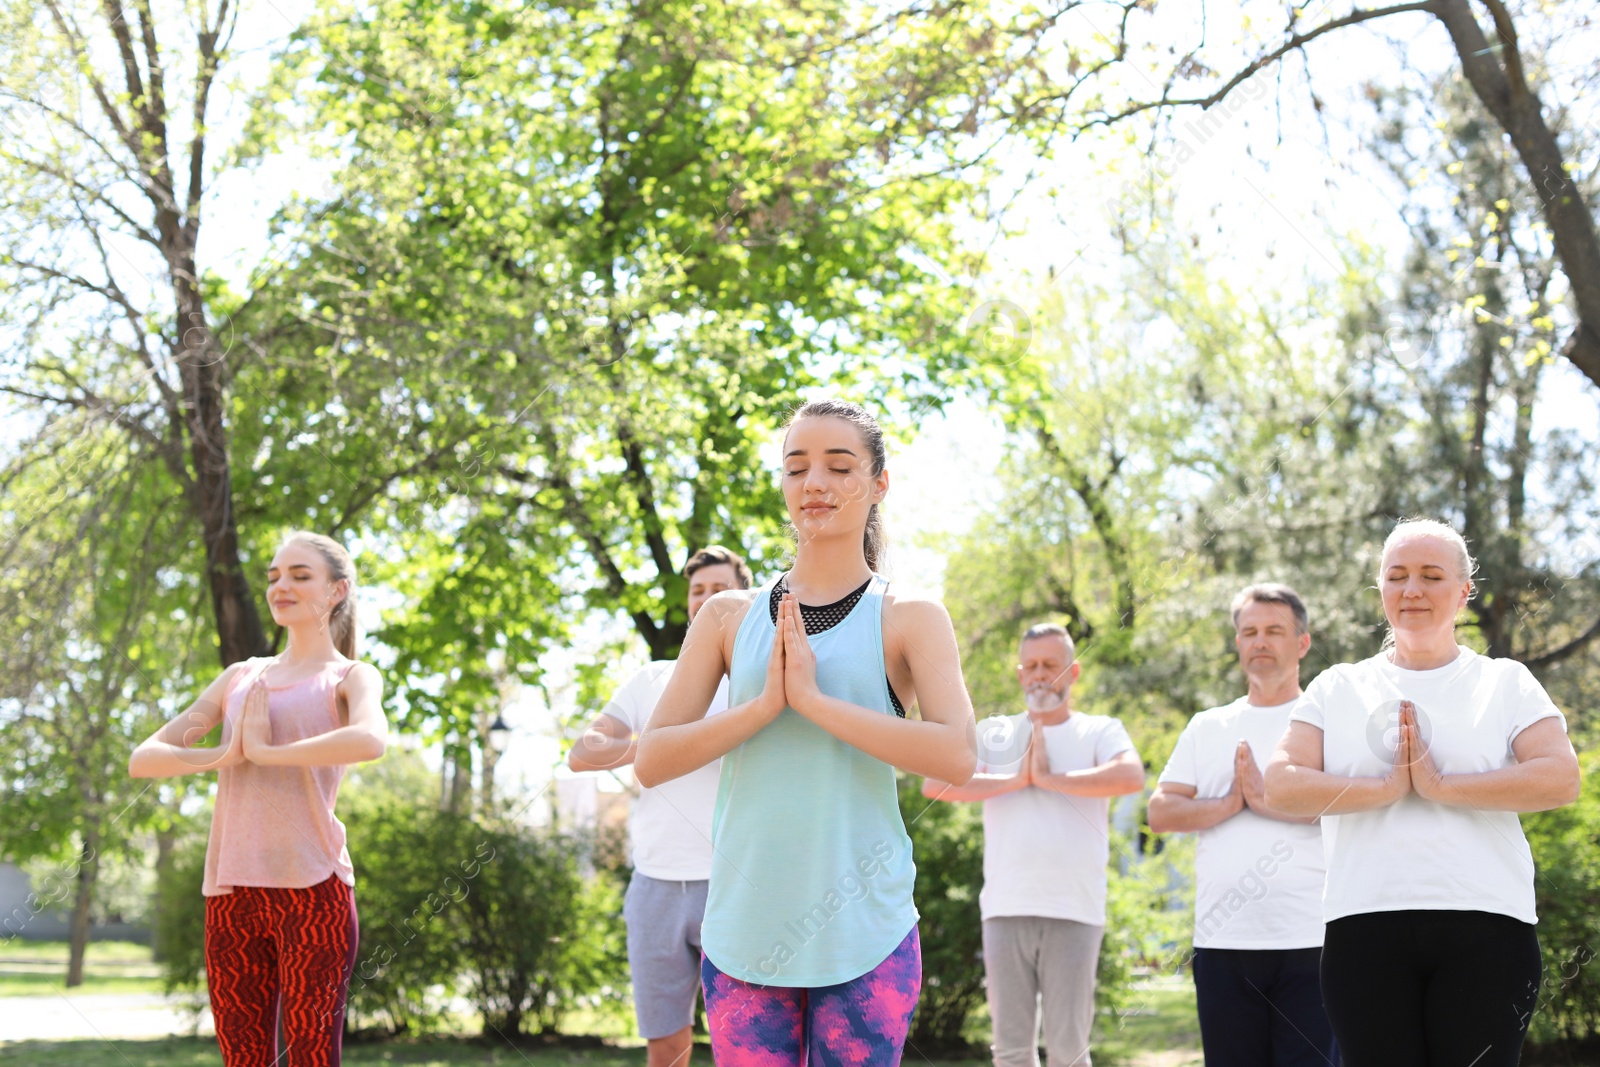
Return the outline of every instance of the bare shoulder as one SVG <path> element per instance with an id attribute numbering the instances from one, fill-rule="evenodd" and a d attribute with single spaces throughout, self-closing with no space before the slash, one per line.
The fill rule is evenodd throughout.
<path id="1" fill-rule="evenodd" d="M 346 673 L 340 685 L 347 686 L 353 683 L 363 688 L 370 687 L 382 690 L 382 674 L 376 666 L 368 662 L 358 660 Z"/>
<path id="2" fill-rule="evenodd" d="M 887 654 L 910 661 L 931 654 L 941 658 L 954 651 L 955 645 L 953 625 L 947 610 L 940 600 L 917 596 L 898 597 L 886 596 L 883 611 L 885 650 Z M 911 656 L 912 649 L 921 655 Z"/>
<path id="3" fill-rule="evenodd" d="M 731 589 L 717 592 L 702 605 L 699 615 L 708 616 L 715 621 L 719 629 L 726 629 L 729 625 L 736 626 L 741 622 L 759 594 L 760 589 Z"/>
<path id="4" fill-rule="evenodd" d="M 885 619 L 901 631 L 930 634 L 948 631 L 953 628 L 949 614 L 941 600 L 920 596 L 898 596 L 889 593 L 885 598 L 884 609 Z"/>

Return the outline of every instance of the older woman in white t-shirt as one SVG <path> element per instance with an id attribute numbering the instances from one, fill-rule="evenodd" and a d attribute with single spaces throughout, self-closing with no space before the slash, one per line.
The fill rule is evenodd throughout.
<path id="1" fill-rule="evenodd" d="M 1265 772 L 1269 804 L 1291 814 L 1322 816 L 1328 873 L 1324 897 L 1326 933 L 1320 971 L 1325 1007 L 1347 1067 L 1510 1067 L 1517 1063 L 1542 971 L 1534 925 L 1534 864 L 1516 813 L 1557 808 L 1578 797 L 1579 767 L 1561 713 L 1525 666 L 1513 660 L 1487 658 L 1455 643 L 1455 617 L 1471 596 L 1475 565 L 1460 534 L 1442 523 L 1414 519 L 1398 524 L 1385 543 L 1377 579 L 1393 642 L 1370 660 L 1330 667 L 1313 681 L 1290 716 L 1290 727 Z"/>

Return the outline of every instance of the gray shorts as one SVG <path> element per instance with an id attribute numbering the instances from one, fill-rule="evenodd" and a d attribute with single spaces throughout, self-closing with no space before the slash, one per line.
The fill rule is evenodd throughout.
<path id="1" fill-rule="evenodd" d="M 700 987 L 701 928 L 707 900 L 708 881 L 669 881 L 655 879 L 635 871 L 626 892 L 623 911 L 627 930 L 627 946 L 639 1034 L 646 1039 L 664 1038 L 692 1025 L 696 995 Z"/>

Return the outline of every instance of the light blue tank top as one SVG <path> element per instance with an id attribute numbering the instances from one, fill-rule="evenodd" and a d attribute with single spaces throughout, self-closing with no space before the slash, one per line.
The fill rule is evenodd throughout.
<path id="1" fill-rule="evenodd" d="M 713 863 L 702 935 L 704 953 L 719 970 L 743 981 L 770 986 L 815 987 L 837 984 L 862 976 L 887 959 L 919 918 L 912 897 L 916 869 L 899 809 L 894 768 L 837 739 L 788 707 L 772 723 L 724 757 L 713 823 Z M 882 639 L 882 608 L 887 582 L 875 574 L 866 593 L 842 621 L 808 639 L 817 659 L 818 685 L 825 694 L 891 716 Z M 773 582 L 759 589 L 736 635 L 729 689 L 730 707 L 760 695 L 776 630 L 768 609 Z"/>

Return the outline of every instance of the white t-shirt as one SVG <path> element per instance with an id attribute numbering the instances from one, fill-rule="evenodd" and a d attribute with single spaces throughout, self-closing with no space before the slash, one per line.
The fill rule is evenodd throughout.
<path id="1" fill-rule="evenodd" d="M 1322 834 L 1318 824 L 1294 824 L 1268 818 L 1246 808 L 1215 826 L 1197 833 L 1195 947 L 1237 949 L 1299 949 L 1323 945 L 1322 899 L 1325 876 Z M 1263 770 L 1285 732 L 1296 701 L 1274 706 L 1254 706 L 1243 697 L 1227 705 L 1197 713 L 1185 728 L 1158 782 L 1193 786 L 1201 799 L 1225 796 L 1233 785 L 1236 748 L 1239 741 L 1248 741 L 1256 763 Z"/>
<path id="2" fill-rule="evenodd" d="M 1380 777 L 1391 771 L 1401 699 L 1415 703 L 1423 737 L 1441 774 L 1478 773 L 1515 765 L 1510 742 L 1525 728 L 1546 717 L 1565 718 L 1525 666 L 1513 660 L 1485 658 L 1462 646 L 1457 659 L 1438 669 L 1419 671 L 1396 668 L 1384 654 L 1357 663 L 1332 666 L 1315 679 L 1291 714 L 1291 718 L 1323 729 L 1323 769 L 1333 775 Z M 1347 915 L 1398 910 L 1476 910 L 1506 915 L 1528 923 L 1536 923 L 1533 860 L 1516 813 L 1429 802 L 1409 793 L 1394 804 L 1364 812 L 1322 817 L 1328 869 L 1323 915 L 1328 922 Z"/>
<path id="3" fill-rule="evenodd" d="M 1021 916 L 1066 919 L 1092 925 L 1104 925 L 1107 884 L 1109 798 L 1070 796 L 1032 786 L 984 801 L 984 885 L 979 899 L 982 918 Z M 1051 773 L 1091 769 L 1135 748 L 1120 721 L 1107 716 L 1073 713 L 1064 723 L 1042 728 Z M 1011 774 L 1018 770 L 1033 729 L 1026 712 L 988 718 L 979 723 L 979 773 Z"/>
<path id="4" fill-rule="evenodd" d="M 720 759 L 697 770 L 653 788 L 641 788 L 633 807 L 630 829 L 634 870 L 661 880 L 709 880 L 712 862 L 712 819 L 720 777 Z M 613 696 L 603 710 L 624 722 L 635 735 L 642 731 L 669 681 L 676 661 L 652 661 L 633 675 Z M 728 705 L 728 682 L 724 676 L 707 711 L 707 716 L 725 711 Z"/>

